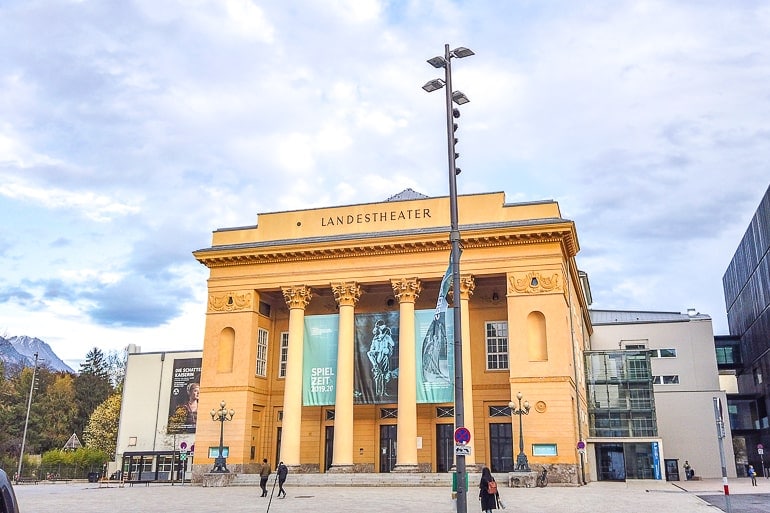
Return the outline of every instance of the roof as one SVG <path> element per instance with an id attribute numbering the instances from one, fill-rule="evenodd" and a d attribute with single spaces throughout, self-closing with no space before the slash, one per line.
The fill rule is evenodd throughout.
<path id="1" fill-rule="evenodd" d="M 397 201 L 417 199 L 424 199 L 430 197 L 423 194 L 415 191 L 410 188 L 408 188 L 390 197 L 385 201 Z"/>
<path id="2" fill-rule="evenodd" d="M 679 322 L 688 322 L 692 320 L 711 320 L 709 315 L 697 313 L 664 312 L 644 311 L 599 310 L 589 309 L 591 321 L 594 326 L 601 325 L 621 324 L 652 323 Z"/>

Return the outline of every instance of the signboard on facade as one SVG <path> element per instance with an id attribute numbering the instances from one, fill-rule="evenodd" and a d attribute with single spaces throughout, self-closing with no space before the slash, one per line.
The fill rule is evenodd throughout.
<path id="1" fill-rule="evenodd" d="M 195 433 L 197 419 L 201 369 L 201 358 L 187 358 L 185 359 L 175 359 L 173 363 L 171 390 L 169 405 L 169 415 L 167 429 L 168 434 Z"/>

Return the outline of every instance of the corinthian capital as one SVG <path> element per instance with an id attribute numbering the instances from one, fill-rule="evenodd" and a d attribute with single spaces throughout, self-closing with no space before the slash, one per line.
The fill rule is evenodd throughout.
<path id="1" fill-rule="evenodd" d="M 312 291 L 310 287 L 305 285 L 292 285 L 294 286 L 283 287 L 281 288 L 287 306 L 291 309 L 299 308 L 304 310 L 311 300 L 312 298 Z"/>

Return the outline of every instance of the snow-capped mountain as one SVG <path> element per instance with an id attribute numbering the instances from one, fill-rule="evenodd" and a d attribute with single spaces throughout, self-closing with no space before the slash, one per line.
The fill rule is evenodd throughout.
<path id="1" fill-rule="evenodd" d="M 76 372 L 60 359 L 53 351 L 47 343 L 37 338 L 25 336 L 14 336 L 7 339 L 0 337 L 0 358 L 7 364 L 29 366 L 34 366 L 34 354 L 38 353 L 39 365 L 45 366 L 54 371 L 63 371 L 72 373 Z"/>

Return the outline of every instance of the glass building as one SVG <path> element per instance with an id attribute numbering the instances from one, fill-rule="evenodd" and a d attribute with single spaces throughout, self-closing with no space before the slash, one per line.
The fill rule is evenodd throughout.
<path id="1" fill-rule="evenodd" d="M 764 459 L 759 453 L 759 445 L 770 447 L 770 420 L 768 416 L 770 405 L 770 388 L 767 380 L 770 373 L 770 188 L 767 189 L 723 277 L 723 284 L 730 335 L 740 339 L 739 351 L 728 345 L 717 344 L 718 356 L 734 359 L 734 354 L 738 354 L 741 360 L 736 373 L 739 394 L 728 405 L 733 426 L 736 446 L 744 448 L 745 455 L 736 454 L 736 459 L 746 467 L 751 464 L 760 469 Z"/>

